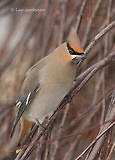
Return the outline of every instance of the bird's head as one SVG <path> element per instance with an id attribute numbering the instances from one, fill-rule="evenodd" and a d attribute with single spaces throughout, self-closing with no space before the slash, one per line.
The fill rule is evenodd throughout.
<path id="1" fill-rule="evenodd" d="M 66 43 L 67 47 L 67 51 L 69 55 L 70 53 L 72 60 L 72 62 L 78 64 L 80 62 L 82 61 L 80 60 L 86 59 L 86 55 L 84 54 L 84 50 L 82 48 L 80 41 L 76 32 L 74 28 L 72 27 L 69 34 L 68 39 Z"/>

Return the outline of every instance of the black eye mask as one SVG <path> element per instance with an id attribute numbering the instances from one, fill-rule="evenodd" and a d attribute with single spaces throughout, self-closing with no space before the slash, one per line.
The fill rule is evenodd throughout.
<path id="1" fill-rule="evenodd" d="M 81 56 L 79 55 L 84 55 L 84 53 L 81 53 L 74 51 L 74 49 L 70 47 L 69 43 L 67 41 L 67 46 L 68 50 L 71 55 L 76 55 Z"/>

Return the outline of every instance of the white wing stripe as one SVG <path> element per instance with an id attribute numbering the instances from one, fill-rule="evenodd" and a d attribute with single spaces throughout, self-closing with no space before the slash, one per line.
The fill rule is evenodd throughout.
<path id="1" fill-rule="evenodd" d="M 28 104 L 31 93 L 32 92 L 30 92 L 27 97 L 26 104 L 27 105 Z"/>
<path id="2" fill-rule="evenodd" d="M 19 107 L 21 106 L 21 101 L 20 101 L 16 103 L 16 106 Z"/>

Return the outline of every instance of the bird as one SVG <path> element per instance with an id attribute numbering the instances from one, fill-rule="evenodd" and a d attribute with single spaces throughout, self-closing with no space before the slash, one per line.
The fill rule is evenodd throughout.
<path id="1" fill-rule="evenodd" d="M 26 76 L 21 88 L 18 98 L 16 102 L 16 106 L 18 107 L 18 112 L 12 128 L 10 137 L 12 137 L 14 133 L 15 129 L 16 126 L 20 119 L 23 118 L 23 125 L 21 134 L 19 142 L 23 139 L 28 129 L 34 121 L 41 129 L 43 129 L 43 125 L 42 124 L 45 118 L 51 116 L 57 108 L 59 104 L 67 94 L 72 87 L 73 82 L 75 78 L 78 67 L 78 65 L 81 61 L 82 60 L 86 59 L 86 54 L 85 54 L 75 29 L 74 27 L 71 27 L 67 41 L 64 42 L 49 54 L 40 60 L 35 64 L 27 71 Z"/>

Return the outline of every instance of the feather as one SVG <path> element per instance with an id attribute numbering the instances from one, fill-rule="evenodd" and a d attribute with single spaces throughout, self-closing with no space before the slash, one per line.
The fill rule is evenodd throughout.
<path id="1" fill-rule="evenodd" d="M 32 98 L 33 100 L 36 94 L 39 90 L 40 88 L 39 89 L 39 84 L 38 84 L 34 91 L 29 93 L 23 102 L 21 102 L 21 104 L 19 108 L 19 110 L 17 114 L 16 119 L 12 128 L 10 136 L 11 138 L 13 136 L 15 129 L 16 126 L 23 114 L 26 109 L 30 104 L 32 100 Z M 17 102 L 18 103 L 21 101 Z"/>

